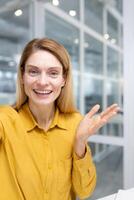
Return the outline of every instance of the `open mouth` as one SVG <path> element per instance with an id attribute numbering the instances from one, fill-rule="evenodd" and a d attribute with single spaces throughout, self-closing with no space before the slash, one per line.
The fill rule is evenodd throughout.
<path id="1" fill-rule="evenodd" d="M 52 91 L 50 90 L 38 90 L 34 89 L 33 91 L 37 94 L 42 96 L 46 96 L 52 93 Z"/>

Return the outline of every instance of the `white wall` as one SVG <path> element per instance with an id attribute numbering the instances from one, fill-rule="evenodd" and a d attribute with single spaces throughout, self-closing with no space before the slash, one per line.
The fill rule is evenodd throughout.
<path id="1" fill-rule="evenodd" d="M 134 0 L 124 0 L 123 10 L 124 14 L 124 77 L 125 81 L 124 86 L 124 137 L 125 141 L 124 152 L 124 188 L 129 188 L 134 187 Z"/>

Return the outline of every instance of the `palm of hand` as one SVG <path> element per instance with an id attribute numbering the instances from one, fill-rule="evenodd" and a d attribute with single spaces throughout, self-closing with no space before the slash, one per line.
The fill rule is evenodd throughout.
<path id="1" fill-rule="evenodd" d="M 88 112 L 80 123 L 77 129 L 76 136 L 77 137 L 81 138 L 82 140 L 86 141 L 88 137 L 94 134 L 98 131 L 98 129 L 105 125 L 113 116 L 115 116 L 120 109 L 117 104 L 114 104 L 110 106 L 104 111 L 98 115 L 96 117 L 96 114 L 98 111 L 100 107 L 99 105 L 96 105 Z"/>

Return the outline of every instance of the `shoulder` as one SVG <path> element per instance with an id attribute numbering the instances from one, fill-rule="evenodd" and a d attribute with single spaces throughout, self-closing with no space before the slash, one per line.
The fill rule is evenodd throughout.
<path id="1" fill-rule="evenodd" d="M 12 106 L 8 105 L 0 105 L 0 121 L 1 121 L 8 118 L 9 119 L 15 119 L 18 115 L 18 113 Z"/>
<path id="2" fill-rule="evenodd" d="M 5 127 L 7 127 L 10 125 L 8 124 L 13 124 L 14 120 L 14 116 L 15 118 L 14 113 L 16 112 L 11 106 L 7 105 L 0 105 L 0 140 L 4 140 L 5 136 Z"/>
<path id="3" fill-rule="evenodd" d="M 68 113 L 62 114 L 62 119 L 68 128 L 69 127 L 71 129 L 75 129 L 83 118 L 82 114 L 79 113 L 79 112 L 76 112 L 72 113 Z"/>
<path id="4" fill-rule="evenodd" d="M 76 112 L 68 114 L 70 119 L 74 121 L 81 121 L 83 117 L 81 113 L 79 112 Z"/>
<path id="5" fill-rule="evenodd" d="M 18 113 L 12 106 L 8 105 L 0 105 L 0 141 L 3 137 L 3 141 L 4 140 L 6 136 L 5 137 L 6 133 L 11 133 L 9 132 L 13 129 L 11 128 L 14 127 L 14 124 L 19 115 L 18 114 Z"/>
<path id="6" fill-rule="evenodd" d="M 83 117 L 83 115 L 79 112 L 73 112 L 71 113 L 61 113 L 62 117 L 65 118 L 65 119 L 71 121 L 69 120 L 74 120 L 74 121 L 78 120 L 78 121 L 82 119 Z"/>

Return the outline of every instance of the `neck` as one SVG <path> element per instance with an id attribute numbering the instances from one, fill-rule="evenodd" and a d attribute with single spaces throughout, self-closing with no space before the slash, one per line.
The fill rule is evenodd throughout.
<path id="1" fill-rule="evenodd" d="M 40 106 L 40 107 L 32 103 L 32 105 L 29 101 L 29 107 L 35 119 L 39 125 L 39 127 L 45 130 L 46 131 L 47 131 L 54 117 L 55 109 L 55 107 L 53 103 L 52 105 Z"/>

